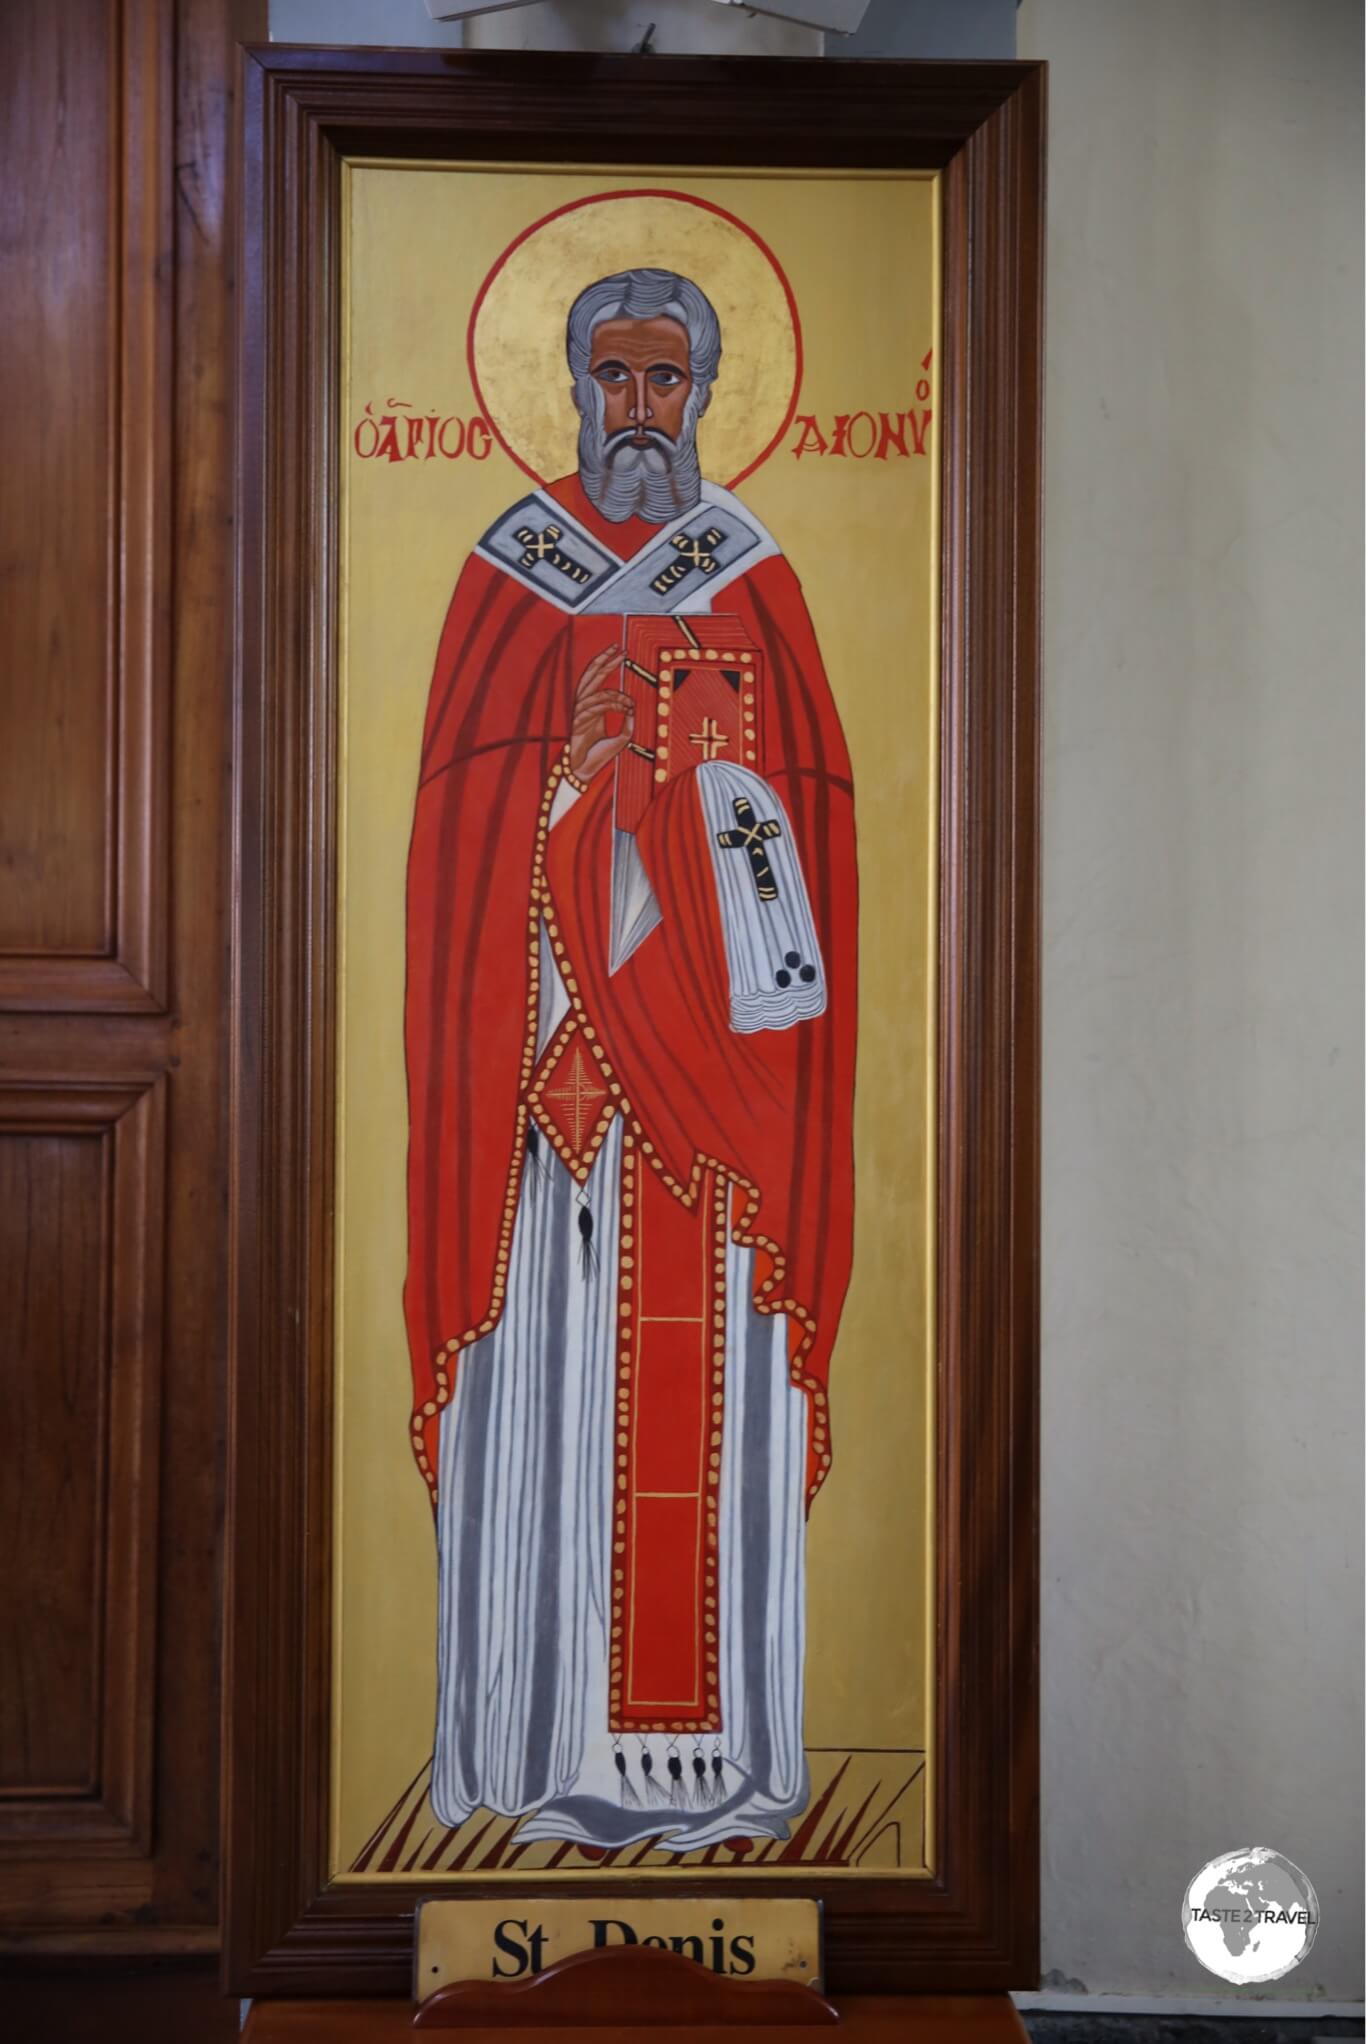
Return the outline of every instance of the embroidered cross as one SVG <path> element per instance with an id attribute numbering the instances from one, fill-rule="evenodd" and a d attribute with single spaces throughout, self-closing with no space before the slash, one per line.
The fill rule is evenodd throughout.
<path id="1" fill-rule="evenodd" d="M 591 571 L 562 551 L 558 544 L 563 535 L 561 528 L 552 522 L 539 534 L 529 525 L 516 529 L 515 538 L 526 549 L 518 564 L 524 569 L 530 569 L 543 560 L 580 585 L 591 580 Z"/>
<path id="2" fill-rule="evenodd" d="M 585 1133 L 592 1124 L 595 1113 L 594 1103 L 606 1098 L 605 1090 L 591 1085 L 581 1046 L 576 1046 L 574 1060 L 567 1083 L 546 1094 L 546 1098 L 564 1104 L 567 1118 L 571 1125 L 574 1151 L 581 1152 Z"/>
<path id="3" fill-rule="evenodd" d="M 732 804 L 738 827 L 717 833 L 717 843 L 727 849 L 743 849 L 747 854 L 756 891 L 761 901 L 777 900 L 779 891 L 764 846 L 766 840 L 772 840 L 783 835 L 777 819 L 758 820 L 748 798 L 738 796 L 733 798 Z"/>
<path id="4" fill-rule="evenodd" d="M 717 724 L 713 717 L 705 717 L 700 730 L 689 735 L 689 741 L 698 747 L 704 760 L 711 761 L 718 757 L 721 748 L 730 745 L 729 737 Z"/>
<path id="5" fill-rule="evenodd" d="M 700 569 L 706 575 L 715 571 L 718 565 L 712 550 L 719 545 L 724 535 L 719 528 L 709 528 L 699 536 L 685 533 L 675 535 L 671 542 L 676 551 L 685 558 L 690 567 Z"/>
<path id="6" fill-rule="evenodd" d="M 707 576 L 716 571 L 719 565 L 713 550 L 726 538 L 723 529 L 712 527 L 698 534 L 681 533 L 674 535 L 670 543 L 679 556 L 651 580 L 650 588 L 655 592 L 662 595 L 696 569 Z"/>

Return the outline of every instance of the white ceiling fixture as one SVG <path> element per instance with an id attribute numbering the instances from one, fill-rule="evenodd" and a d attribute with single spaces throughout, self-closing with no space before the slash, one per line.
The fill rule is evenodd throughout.
<path id="1" fill-rule="evenodd" d="M 458 20 L 489 13 L 508 11 L 514 8 L 531 4 L 531 0 L 426 0 L 428 14 L 433 20 L 442 21 Z"/>
<path id="2" fill-rule="evenodd" d="M 850 35 L 858 28 L 869 5 L 869 0 L 775 0 L 732 0 L 716 0 L 716 4 L 740 8 L 742 12 L 752 15 L 766 15 L 804 26 Z M 530 0 L 426 0 L 427 11 L 432 19 L 440 21 L 462 20 L 480 15 L 506 11 L 530 4 Z M 560 0 L 561 5 L 571 5 L 573 0 Z"/>
<path id="3" fill-rule="evenodd" d="M 858 29 L 867 10 L 871 0 L 718 0 L 718 4 L 741 7 L 743 12 L 773 16 L 798 24 L 842 34 L 852 34 Z"/>

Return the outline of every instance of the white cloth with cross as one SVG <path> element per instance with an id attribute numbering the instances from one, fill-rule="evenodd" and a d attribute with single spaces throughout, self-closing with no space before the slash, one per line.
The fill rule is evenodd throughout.
<path id="1" fill-rule="evenodd" d="M 772 787 L 752 770 L 718 759 L 698 766 L 694 773 L 710 846 L 730 981 L 730 1027 L 738 1033 L 783 1029 L 824 1012 L 827 999 L 826 979 L 802 869 L 786 810 Z M 759 851 L 771 877 L 772 893 L 757 880 L 751 847 Z"/>
<path id="2" fill-rule="evenodd" d="M 826 978 L 805 881 L 785 807 L 771 786 L 748 768 L 718 760 L 700 764 L 693 775 L 706 826 L 728 966 L 730 1027 L 738 1034 L 783 1029 L 824 1012 L 827 1000 Z M 617 971 L 660 923 L 660 912 L 632 835 L 614 832 L 612 891 L 612 972 Z M 749 849 L 751 840 L 761 846 L 774 892 L 760 891 Z M 552 828 L 578 797 L 568 783 L 562 781 L 550 812 Z M 552 1030 L 567 1010 L 567 1002 L 549 1018 Z"/>

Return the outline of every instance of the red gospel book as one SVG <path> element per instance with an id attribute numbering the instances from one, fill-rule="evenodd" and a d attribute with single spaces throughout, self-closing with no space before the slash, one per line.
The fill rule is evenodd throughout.
<path id="1" fill-rule="evenodd" d="M 757 770 L 762 753 L 764 655 L 736 617 L 723 615 L 670 616 L 634 615 L 625 619 L 623 690 L 632 695 L 636 708 L 633 742 L 617 759 L 614 818 L 619 829 L 636 832 L 657 789 L 706 760 L 727 759 Z"/>

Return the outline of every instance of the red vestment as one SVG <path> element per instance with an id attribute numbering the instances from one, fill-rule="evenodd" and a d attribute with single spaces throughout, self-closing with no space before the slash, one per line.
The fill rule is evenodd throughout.
<path id="1" fill-rule="evenodd" d="M 782 1029 L 740 1035 L 729 1026 L 727 965 L 704 822 L 691 774 L 670 782 L 651 804 L 636 839 L 662 921 L 614 974 L 608 968 L 614 773 L 604 769 L 551 831 L 547 826 L 580 676 L 593 654 L 622 639 L 620 614 L 569 615 L 477 553 L 460 574 L 443 631 L 431 686 L 408 870 L 405 1032 L 409 1103 L 407 1323 L 414 1380 L 413 1451 L 435 1498 L 439 1415 L 452 1395 L 460 1353 L 497 1325 L 526 1147 L 534 1053 L 539 923 L 547 918 L 602 1101 L 628 1118 L 636 1170 L 652 1171 L 651 1207 L 672 1200 L 690 1218 L 705 1199 L 736 1241 L 754 1245 L 754 1304 L 788 1316 L 791 1374 L 809 1398 L 807 1501 L 830 1465 L 826 1377 L 852 1256 L 857 890 L 852 790 L 844 740 L 797 577 L 779 554 L 730 580 L 714 606 L 738 617 L 767 660 L 767 696 L 758 772 L 785 804 L 809 893 L 829 991 L 825 1013 Z M 624 561 L 657 536 L 658 527 L 601 520 L 574 477 L 549 492 L 597 540 Z"/>

